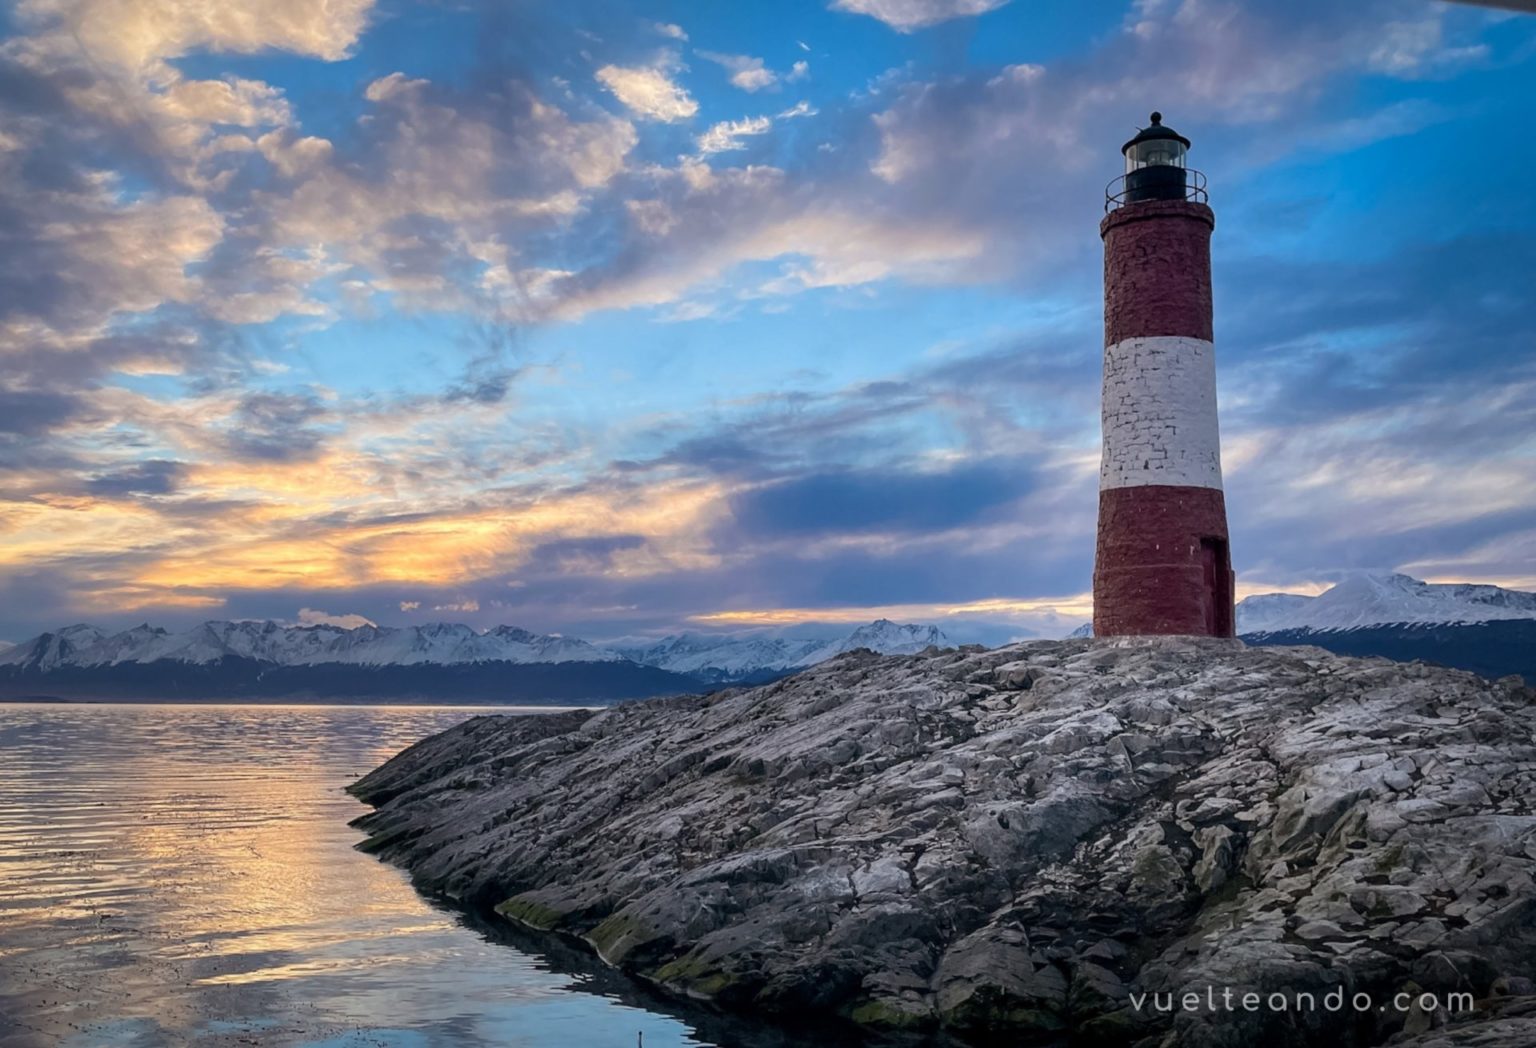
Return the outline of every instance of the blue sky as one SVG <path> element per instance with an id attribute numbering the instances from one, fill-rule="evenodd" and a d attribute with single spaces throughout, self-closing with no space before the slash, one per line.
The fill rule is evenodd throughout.
<path id="1" fill-rule="evenodd" d="M 401 0 L 24 0 L 0 24 L 0 637 L 15 640 L 68 621 L 185 623 L 205 618 L 501 623 L 601 637 L 890 616 L 936 622 L 965 640 L 1059 633 L 1088 618 L 1097 479 L 1102 187 L 1120 168 L 1119 146 L 1156 107 L 1186 136 L 1211 185 L 1224 460 L 1239 592 L 1316 590 L 1357 569 L 1536 588 L 1536 338 L 1529 100 L 1536 92 L 1536 16 L 1421 0 L 1265 3 L 1169 0 L 1090 4 L 989 0 L 836 0 L 793 4 L 405 2 Z"/>

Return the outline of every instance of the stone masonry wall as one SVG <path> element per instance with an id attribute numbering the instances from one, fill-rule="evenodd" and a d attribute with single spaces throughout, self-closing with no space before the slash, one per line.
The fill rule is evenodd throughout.
<path id="1" fill-rule="evenodd" d="M 1105 246 L 1105 346 L 1111 346 L 1128 338 L 1177 335 L 1209 341 L 1213 339 L 1209 240 L 1214 226 L 1214 215 L 1204 203 L 1174 202 L 1138 203 L 1108 214 L 1100 227 Z"/>
<path id="2" fill-rule="evenodd" d="M 1179 336 L 1129 338 L 1105 350 L 1102 401 L 1103 451 L 1101 470 L 1101 489 L 1153 484 L 1222 488 L 1213 347 L 1209 341 Z"/>

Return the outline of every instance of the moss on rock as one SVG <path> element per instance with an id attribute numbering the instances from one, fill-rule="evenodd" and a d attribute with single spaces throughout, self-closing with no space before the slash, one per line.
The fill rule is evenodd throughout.
<path id="1" fill-rule="evenodd" d="M 686 996 L 713 999 L 720 996 L 738 981 L 733 975 L 719 968 L 698 954 L 690 953 L 671 961 L 657 969 L 652 978 L 665 987 Z"/>
<path id="2" fill-rule="evenodd" d="M 584 938 L 605 962 L 617 966 L 622 965 L 626 957 L 638 947 L 655 942 L 663 936 L 648 924 L 632 915 L 621 911 L 613 914 L 594 927 Z"/>
<path id="3" fill-rule="evenodd" d="M 506 899 L 495 907 L 495 912 L 515 922 L 539 931 L 548 931 L 556 929 L 563 921 L 565 914 L 524 893 Z"/>
<path id="4" fill-rule="evenodd" d="M 886 997 L 867 999 L 855 1005 L 848 1016 L 855 1022 L 867 1026 L 896 1031 L 919 1031 L 931 1028 L 937 1021 L 930 1005 L 915 1001 L 909 1002 L 899 999 Z"/>

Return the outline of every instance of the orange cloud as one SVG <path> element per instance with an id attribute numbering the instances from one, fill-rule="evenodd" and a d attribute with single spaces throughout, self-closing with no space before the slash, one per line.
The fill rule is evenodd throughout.
<path id="1" fill-rule="evenodd" d="M 730 610 L 691 616 L 691 620 L 703 624 L 745 626 L 790 625 L 809 621 L 861 623 L 880 618 L 903 620 L 939 620 L 947 617 L 984 616 L 995 618 L 1030 617 L 1055 614 L 1062 617 L 1086 620 L 1092 615 L 1091 593 L 1063 597 L 1031 599 L 996 598 L 958 603 L 913 603 L 825 608 L 791 608 Z"/>
<path id="2" fill-rule="evenodd" d="M 701 549 L 701 532 L 722 505 L 722 491 L 714 484 L 657 485 L 638 493 L 590 493 L 542 498 L 523 505 L 317 528 L 309 533 L 301 526 L 266 535 L 257 528 L 228 542 L 216 537 L 157 560 L 134 578 L 138 585 L 206 590 L 288 587 L 343 588 L 380 583 L 413 583 L 432 586 L 452 585 L 516 569 L 539 544 L 559 538 L 593 537 L 618 533 L 643 534 L 661 553 L 630 558 L 620 569 L 629 574 L 647 574 L 712 560 Z"/>
<path id="3" fill-rule="evenodd" d="M 124 585 L 88 590 L 77 597 L 83 610 L 87 612 L 109 613 L 139 610 L 145 608 L 165 609 L 172 608 L 192 610 L 219 608 L 227 603 L 223 597 L 201 594 L 180 592 L 176 590 L 132 585 Z"/>

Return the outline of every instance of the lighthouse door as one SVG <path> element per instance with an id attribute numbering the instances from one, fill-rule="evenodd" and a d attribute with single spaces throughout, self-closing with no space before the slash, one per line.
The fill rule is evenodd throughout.
<path id="1" fill-rule="evenodd" d="M 1207 635 L 1223 637 L 1232 635 L 1232 610 L 1231 575 L 1227 566 L 1226 541 L 1219 538 L 1202 538 L 1201 543 L 1201 556 L 1205 621 Z"/>

